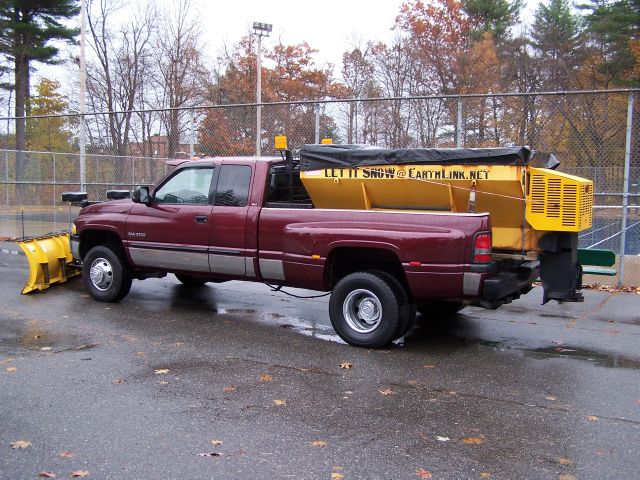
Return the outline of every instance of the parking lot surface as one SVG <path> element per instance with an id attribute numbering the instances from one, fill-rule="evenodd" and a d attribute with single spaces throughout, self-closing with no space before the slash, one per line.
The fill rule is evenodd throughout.
<path id="1" fill-rule="evenodd" d="M 376 478 L 493 479 L 638 479 L 640 436 L 640 295 L 587 291 L 584 303 L 540 306 L 542 294 L 538 288 L 518 301 L 494 311 L 468 307 L 452 320 L 419 317 L 416 328 L 399 343 L 378 351 L 347 346 L 336 337 L 327 318 L 327 298 L 301 300 L 272 292 L 265 285 L 231 282 L 188 289 L 172 277 L 134 282 L 130 295 L 118 304 L 97 303 L 87 296 L 79 278 L 39 294 L 21 296 L 19 292 L 28 274 L 25 257 L 0 253 L 0 479 L 34 479 L 43 471 L 68 479 L 73 471 L 96 479 L 372 479 Z"/>

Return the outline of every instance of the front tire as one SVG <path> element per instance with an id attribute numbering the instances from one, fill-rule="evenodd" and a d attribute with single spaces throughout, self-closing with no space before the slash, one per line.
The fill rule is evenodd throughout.
<path id="1" fill-rule="evenodd" d="M 356 272 L 343 277 L 335 286 L 330 297 L 329 312 L 332 325 L 337 334 L 346 342 L 351 345 L 370 348 L 379 348 L 391 342 L 396 334 L 401 307 L 401 301 L 392 283 L 387 279 L 370 272 Z"/>
<path id="2" fill-rule="evenodd" d="M 115 246 L 100 245 L 90 249 L 83 261 L 83 281 L 90 295 L 96 300 L 106 302 L 116 302 L 122 299 L 129 293 L 132 282 L 132 276 L 128 265 L 120 254 Z"/>

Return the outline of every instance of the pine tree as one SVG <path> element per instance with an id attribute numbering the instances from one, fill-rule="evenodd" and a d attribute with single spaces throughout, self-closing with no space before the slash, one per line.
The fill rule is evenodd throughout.
<path id="1" fill-rule="evenodd" d="M 58 61 L 59 48 L 49 43 L 54 40 L 73 42 L 78 33 L 77 29 L 67 27 L 61 21 L 75 17 L 79 12 L 78 0 L 3 0 L 0 4 L 0 55 L 14 64 L 15 92 L 15 117 L 24 117 L 29 98 L 30 70 L 32 62 L 39 62 L 52 65 Z M 26 148 L 25 119 L 16 119 L 16 150 L 21 151 Z M 24 159 L 21 153 L 16 160 L 16 178 L 22 181 L 25 171 Z"/>
<path id="2" fill-rule="evenodd" d="M 463 10 L 477 26 L 472 33 L 475 40 L 481 40 L 486 32 L 491 33 L 497 45 L 501 44 L 508 36 L 508 30 L 518 22 L 519 14 L 522 7 L 522 0 L 463 0 Z"/>
<path id="3" fill-rule="evenodd" d="M 634 43 L 640 40 L 640 0 L 621 0 L 612 2 L 604 0 L 592 0 L 588 3 L 579 7 L 588 12 L 586 16 L 587 28 L 591 38 L 591 44 L 602 58 L 599 68 L 600 73 L 604 76 L 606 85 L 612 82 L 623 85 L 636 86 L 640 85 L 640 79 L 633 73 L 636 60 L 632 50 Z"/>
<path id="4" fill-rule="evenodd" d="M 545 4 L 540 4 L 535 13 L 535 19 L 531 33 L 531 43 L 537 53 L 543 77 L 543 89 L 548 90 L 565 90 L 570 88 L 572 74 L 581 62 L 580 34 L 579 19 L 577 15 L 572 12 L 568 0 L 550 0 Z"/>

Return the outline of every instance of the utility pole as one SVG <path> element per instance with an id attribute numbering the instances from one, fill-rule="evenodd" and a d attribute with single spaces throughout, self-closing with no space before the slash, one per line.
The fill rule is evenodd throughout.
<path id="1" fill-rule="evenodd" d="M 256 86 L 256 101 L 257 105 L 256 122 L 256 156 L 261 156 L 261 112 L 262 108 L 261 103 L 262 103 L 261 94 L 261 40 L 263 36 L 267 38 L 272 30 L 272 25 L 258 22 L 254 22 L 253 25 L 254 35 L 256 35 L 258 40 L 257 51 L 257 62 L 256 73 L 257 77 Z"/>

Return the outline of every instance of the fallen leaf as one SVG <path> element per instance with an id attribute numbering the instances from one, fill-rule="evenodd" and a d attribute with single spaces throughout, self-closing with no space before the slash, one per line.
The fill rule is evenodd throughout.
<path id="1" fill-rule="evenodd" d="M 7 367 L 6 370 L 8 372 L 16 372 L 17 370 L 17 368 L 15 367 Z"/>
<path id="2" fill-rule="evenodd" d="M 398 393 L 390 389 L 385 389 L 383 390 L 379 390 L 379 393 L 386 396 L 388 395 L 392 395 Z"/>
<path id="3" fill-rule="evenodd" d="M 311 442 L 311 445 L 315 447 L 324 447 L 328 444 L 325 442 L 320 440 L 316 440 L 316 441 Z"/>
<path id="4" fill-rule="evenodd" d="M 221 440 L 211 440 L 211 444 L 215 446 L 217 446 L 223 444 L 223 441 Z"/>
<path id="5" fill-rule="evenodd" d="M 595 453 L 599 456 L 604 456 L 609 455 L 610 452 L 604 449 L 597 449 Z"/>
<path id="6" fill-rule="evenodd" d="M 41 338 L 43 336 L 39 334 L 37 334 L 32 338 L 36 339 L 36 340 Z"/>
<path id="7" fill-rule="evenodd" d="M 347 362 L 343 362 L 340 364 L 340 368 L 343 369 L 348 369 L 352 368 L 353 365 L 351 363 Z"/>
<path id="8" fill-rule="evenodd" d="M 416 475 L 418 478 L 425 479 L 430 479 L 432 478 L 432 474 L 429 471 L 422 468 L 421 468 L 416 471 Z"/>
<path id="9" fill-rule="evenodd" d="M 409 380 L 408 379 L 407 384 L 414 386 L 418 384 L 417 380 L 413 379 Z"/>
<path id="10" fill-rule="evenodd" d="M 561 457 L 558 459 L 558 463 L 561 465 L 572 465 L 573 463 L 573 461 L 571 459 L 563 457 Z"/>
<path id="11" fill-rule="evenodd" d="M 463 439 L 463 443 L 468 444 L 482 444 L 484 440 L 478 437 L 467 437 Z"/>
<path id="12" fill-rule="evenodd" d="M 557 400 L 557 397 L 553 396 L 545 396 L 545 400 L 546 399 L 550 401 L 554 401 Z"/>
<path id="13" fill-rule="evenodd" d="M 219 452 L 201 452 L 203 453 L 199 453 L 196 455 L 203 457 L 218 457 L 223 456 L 223 453 Z"/>
<path id="14" fill-rule="evenodd" d="M 71 472 L 71 476 L 74 477 L 85 477 L 89 475 L 89 471 L 85 470 L 78 470 Z"/>
<path id="15" fill-rule="evenodd" d="M 491 473 L 487 472 L 481 472 L 480 474 L 480 478 L 491 478 Z"/>
<path id="16" fill-rule="evenodd" d="M 119 377 L 113 380 L 112 383 L 117 385 L 122 384 L 124 383 L 124 379 Z"/>
<path id="17" fill-rule="evenodd" d="M 640 405 L 640 399 L 637 399 L 636 402 L 637 405 Z"/>
<path id="18" fill-rule="evenodd" d="M 275 403 L 273 404 L 280 406 L 286 405 L 286 400 L 282 399 L 276 399 L 272 401 Z"/>
<path id="19" fill-rule="evenodd" d="M 228 393 L 237 391 L 235 386 L 226 386 L 224 387 L 223 388 L 223 392 L 227 392 Z"/>
<path id="20" fill-rule="evenodd" d="M 166 374 L 170 372 L 170 370 L 168 369 L 156 369 L 155 372 L 155 374 Z"/>
<path id="21" fill-rule="evenodd" d="M 42 351 L 51 351 L 52 349 L 53 348 L 49 346 L 45 346 L 40 349 Z"/>
<path id="22" fill-rule="evenodd" d="M 448 391 L 447 393 L 451 395 L 457 395 L 457 392 L 455 391 Z"/>
<path id="23" fill-rule="evenodd" d="M 341 474 L 337 472 L 332 472 L 331 475 L 331 480 L 340 480 L 344 479 L 344 475 Z"/>
<path id="24" fill-rule="evenodd" d="M 334 465 L 333 468 L 334 471 L 342 471 L 345 469 L 342 466 Z"/>
<path id="25" fill-rule="evenodd" d="M 449 441 L 451 439 L 448 437 L 440 436 L 436 436 L 436 440 L 443 442 Z"/>
<path id="26" fill-rule="evenodd" d="M 59 457 L 64 458 L 70 458 L 74 457 L 74 453 L 70 451 L 64 451 L 59 454 Z"/>
<path id="27" fill-rule="evenodd" d="M 590 421 L 597 421 L 598 419 L 598 417 L 597 416 L 589 415 L 591 416 L 587 416 L 587 420 Z"/>
<path id="28" fill-rule="evenodd" d="M 47 478 L 56 478 L 56 476 L 54 473 L 47 471 L 42 471 L 38 473 L 39 478 L 40 477 Z"/>
<path id="29" fill-rule="evenodd" d="M 0 365 L 8 364 L 9 363 L 13 361 L 15 359 L 11 358 L 6 358 L 8 359 L 4 359 L 0 361 Z"/>
<path id="30" fill-rule="evenodd" d="M 273 380 L 272 376 L 268 374 L 263 374 L 260 376 L 260 380 L 261 382 L 265 382 L 272 381 Z"/>
<path id="31" fill-rule="evenodd" d="M 576 480 L 576 478 L 574 475 L 568 474 L 561 474 L 560 476 L 559 474 L 558 480 Z"/>
<path id="32" fill-rule="evenodd" d="M 136 352 L 135 355 L 139 357 L 143 357 L 145 356 L 145 352 L 139 351 L 140 352 Z"/>
<path id="33" fill-rule="evenodd" d="M 431 364 L 427 364 L 423 365 L 423 368 L 427 369 L 431 369 L 435 368 L 435 365 Z"/>
<path id="34" fill-rule="evenodd" d="M 18 440 L 10 443 L 11 448 L 16 449 L 23 449 L 27 448 L 32 445 L 32 443 L 28 441 L 22 440 Z"/>
<path id="35" fill-rule="evenodd" d="M 160 381 L 159 384 L 162 385 L 166 385 L 170 383 L 166 381 L 165 381 Z"/>

